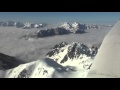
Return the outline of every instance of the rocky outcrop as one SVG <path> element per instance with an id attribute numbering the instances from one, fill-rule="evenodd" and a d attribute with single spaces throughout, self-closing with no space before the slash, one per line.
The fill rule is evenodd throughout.
<path id="1" fill-rule="evenodd" d="M 71 43 L 73 44 L 67 44 L 66 42 L 62 42 L 62 43 L 55 45 L 55 46 L 52 51 L 51 51 L 47 53 L 47 57 L 48 57 L 55 60 L 56 61 L 61 64 L 64 63 L 70 62 L 71 61 L 75 61 L 73 62 L 79 61 L 79 63 L 83 63 L 87 62 L 88 59 L 93 58 L 95 57 L 98 51 L 98 48 L 93 46 L 94 47 L 90 47 L 90 48 L 85 45 L 83 43 L 75 42 Z M 88 63 L 90 64 L 86 66 L 88 66 L 92 64 L 93 63 Z M 69 66 L 69 63 L 68 64 Z"/>

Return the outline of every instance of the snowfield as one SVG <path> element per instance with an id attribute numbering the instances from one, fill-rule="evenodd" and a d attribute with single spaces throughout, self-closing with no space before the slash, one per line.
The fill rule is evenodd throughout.
<path id="1" fill-rule="evenodd" d="M 79 69 L 76 71 L 69 70 L 70 67 L 63 67 L 57 64 L 58 63 L 53 63 L 52 61 L 53 65 L 48 62 L 43 62 L 42 60 L 38 60 L 27 64 L 23 64 L 22 66 L 22 64 L 17 67 L 13 69 L 8 70 L 5 72 L 4 73 L 4 78 L 81 78 L 79 77 L 83 78 L 86 77 L 86 76 L 88 72 L 88 70 L 84 70 L 80 69 L 82 70 Z"/>

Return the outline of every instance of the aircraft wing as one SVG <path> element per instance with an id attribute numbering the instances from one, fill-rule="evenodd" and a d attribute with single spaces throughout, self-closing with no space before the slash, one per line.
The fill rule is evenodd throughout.
<path id="1" fill-rule="evenodd" d="M 87 78 L 120 78 L 120 20 L 117 21 L 117 22 L 111 30 L 105 37 L 102 43 L 97 55 L 96 56 L 92 66 L 91 67 L 91 68 L 87 76 Z"/>

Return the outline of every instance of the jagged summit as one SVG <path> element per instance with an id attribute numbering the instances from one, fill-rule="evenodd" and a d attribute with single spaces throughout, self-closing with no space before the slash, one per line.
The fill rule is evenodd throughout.
<path id="1" fill-rule="evenodd" d="M 75 22 L 73 24 L 72 22 L 72 27 L 75 28 L 79 28 L 80 24 L 81 23 Z"/>
<path id="2" fill-rule="evenodd" d="M 73 65 L 73 66 L 75 65 L 71 63 L 75 63 L 79 65 L 79 63 L 83 62 L 81 61 L 85 62 L 89 59 L 91 58 L 95 58 L 93 57 L 97 54 L 98 48 L 96 47 L 92 47 L 90 48 L 83 44 L 84 43 L 74 42 L 70 44 L 65 43 L 67 42 L 62 42 L 62 43 L 55 45 L 55 46 L 52 51 L 51 51 L 47 53 L 47 57 L 48 57 L 54 60 L 60 64 L 63 65 Z"/>
<path id="3" fill-rule="evenodd" d="M 70 28 L 71 30 L 71 25 L 67 22 L 63 22 L 65 23 L 60 23 L 62 24 L 58 27 L 62 27 L 69 30 Z"/>
<path id="4" fill-rule="evenodd" d="M 71 24 L 70 24 L 66 22 L 62 23 L 59 27 L 62 27 L 68 30 L 69 30 L 74 33 L 83 33 L 86 28 L 87 30 L 87 26 L 85 24 L 77 23 L 79 22 L 74 22 Z"/>

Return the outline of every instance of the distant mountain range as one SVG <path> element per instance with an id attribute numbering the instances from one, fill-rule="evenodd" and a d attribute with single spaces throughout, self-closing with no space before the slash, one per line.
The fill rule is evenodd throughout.
<path id="1" fill-rule="evenodd" d="M 21 22 L 7 21 L 5 22 L 0 22 L 0 26 L 5 27 L 14 27 L 26 29 L 37 28 L 42 28 L 47 26 L 47 24 L 40 24 L 27 22 L 23 23 Z"/>
<path id="2" fill-rule="evenodd" d="M 46 27 L 49 25 L 46 23 L 38 23 L 40 24 L 36 23 L 24 22 L 26 23 L 21 22 L 17 21 L 19 22 L 9 21 L 3 21 L 5 22 L 1 21 L 0 24 L 0 26 L 5 27 L 14 27 L 26 29 L 39 28 L 37 29 Z M 80 30 L 85 29 L 95 28 L 96 29 L 100 28 L 100 26 L 98 25 L 93 24 L 91 25 L 81 24 L 83 23 L 74 22 L 71 24 L 67 22 L 65 22 L 61 23 L 58 27 L 61 27 L 71 31 L 71 32 L 75 32 L 80 29 Z M 107 27 L 111 27 L 114 25 L 103 25 Z"/>
<path id="3" fill-rule="evenodd" d="M 37 31 L 38 32 L 32 33 L 31 33 L 28 35 L 23 36 L 23 38 L 29 39 L 30 38 L 38 38 L 51 36 L 56 35 L 63 35 L 73 33 L 85 33 L 85 31 L 87 28 L 85 24 L 80 24 L 76 22 L 75 22 L 71 25 L 68 23 L 63 23 L 59 26 L 55 28 L 42 29 Z"/>
<path id="4" fill-rule="evenodd" d="M 82 34 L 80 33 L 85 33 L 86 28 L 87 29 L 92 29 L 90 28 L 94 29 L 92 28 L 97 29 L 101 27 L 99 26 L 94 24 L 92 25 L 88 25 L 76 22 L 75 22 L 71 24 L 67 22 L 64 22 L 59 25 L 55 28 L 50 28 L 50 27 L 46 29 L 44 28 L 48 26 L 49 25 L 44 23 L 42 24 L 32 23 L 28 22 L 24 23 L 20 22 L 8 21 L 5 22 L 0 22 L 0 26 L 3 27 L 13 27 L 25 29 L 30 29 L 35 28 L 39 29 L 37 32 L 33 33 L 31 33 L 28 35 L 23 36 L 23 38 L 29 39 L 30 38 L 38 38 L 51 36 L 56 35 L 63 35 L 73 33 L 77 33 Z M 107 27 L 111 27 L 113 25 L 107 25 Z"/>

